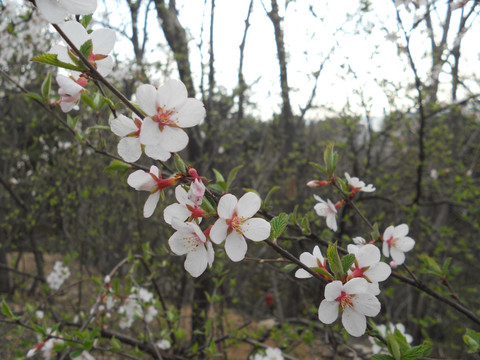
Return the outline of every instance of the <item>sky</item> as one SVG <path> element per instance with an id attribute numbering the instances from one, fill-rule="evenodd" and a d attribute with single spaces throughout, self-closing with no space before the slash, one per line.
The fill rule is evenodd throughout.
<path id="1" fill-rule="evenodd" d="M 314 84 L 313 73 L 325 62 L 319 81 L 314 104 L 317 108 L 306 115 L 312 119 L 344 111 L 347 103 L 353 113 L 364 114 L 361 95 L 372 116 L 379 117 L 393 109 L 386 94 L 397 100 L 395 106 L 411 106 L 404 93 L 393 85 L 402 84 L 403 89 L 412 79 L 412 72 L 406 65 L 406 56 L 398 57 L 398 48 L 394 42 L 386 39 L 387 34 L 396 33 L 401 38 L 395 19 L 396 12 L 392 1 L 372 0 L 372 11 L 358 17 L 358 0 L 291 1 L 285 11 L 284 1 L 280 0 L 281 14 L 284 18 L 284 29 L 288 58 L 288 78 L 294 112 L 298 114 L 309 98 Z M 275 112 L 279 112 L 281 104 L 279 81 L 279 71 L 273 27 L 260 0 L 255 0 L 251 17 L 245 52 L 244 74 L 247 84 L 253 84 L 250 93 L 254 106 L 250 111 L 255 115 L 267 120 Z M 243 35 L 249 0 L 215 0 L 214 42 L 216 77 L 217 86 L 231 93 L 238 81 L 239 48 Z M 191 62 L 196 86 L 200 84 L 201 65 L 207 63 L 210 20 L 210 0 L 177 0 L 182 25 L 188 29 L 190 38 Z M 478 29 L 474 28 L 463 38 L 464 60 L 463 67 L 466 72 L 479 67 Z M 152 5 L 149 20 L 149 36 L 152 41 L 148 57 L 153 60 L 165 58 L 165 54 L 157 49 L 156 42 L 164 40 Z M 412 51 L 421 71 L 428 68 L 428 63 L 420 60 L 426 48 L 425 38 L 420 31 L 415 31 L 420 35 L 412 37 Z M 105 0 L 99 10 L 105 5 L 109 11 L 109 21 L 121 26 L 126 20 L 117 14 L 122 14 L 121 1 Z M 406 24 L 412 23 L 416 11 L 409 12 L 402 7 L 401 14 Z M 118 53 L 130 46 L 126 40 L 120 40 L 116 47 Z M 391 84 L 383 88 L 378 84 L 385 81 Z M 264 0 L 265 7 L 269 10 L 270 1 Z M 199 49 L 201 37 L 203 41 L 202 53 Z M 315 4 L 311 9 L 308 4 Z"/>

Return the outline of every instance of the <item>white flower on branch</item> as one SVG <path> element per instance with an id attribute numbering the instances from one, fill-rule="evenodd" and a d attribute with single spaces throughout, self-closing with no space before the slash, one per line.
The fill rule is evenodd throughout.
<path id="1" fill-rule="evenodd" d="M 113 65 L 113 60 L 109 53 L 113 50 L 116 39 L 116 34 L 114 30 L 103 28 L 95 30 L 89 34 L 85 28 L 79 23 L 75 21 L 69 21 L 59 25 L 65 34 L 78 49 L 80 49 L 82 45 L 88 41 L 92 41 L 92 47 L 88 56 L 87 55 L 88 60 L 102 76 L 106 76 L 112 71 Z M 52 47 L 49 53 L 57 54 L 58 59 L 63 62 L 74 64 L 71 56 L 75 56 L 71 49 L 68 46 L 59 44 Z"/>
<path id="2" fill-rule="evenodd" d="M 388 257 L 391 256 L 394 261 L 397 265 L 403 264 L 405 260 L 405 253 L 413 249 L 415 242 L 413 239 L 407 236 L 409 229 L 408 225 L 403 224 L 396 226 L 388 226 L 383 235 L 383 248 L 382 248 L 384 256 Z"/>
<path id="3" fill-rule="evenodd" d="M 337 230 L 336 216 L 337 212 L 336 206 L 328 199 L 325 202 L 319 195 L 314 195 L 314 198 L 319 202 L 313 207 L 318 216 L 325 217 L 327 226 L 332 230 L 335 231 Z"/>
<path id="4" fill-rule="evenodd" d="M 63 265 L 64 264 L 60 261 L 56 261 L 54 265 L 54 267 L 51 273 L 47 276 L 46 281 L 49 288 L 55 291 L 59 289 L 64 282 L 70 275 L 70 271 L 68 267 Z"/>
<path id="5" fill-rule="evenodd" d="M 110 126 L 113 133 L 121 138 L 117 146 L 118 153 L 125 161 L 131 163 L 136 161 L 140 158 L 142 151 L 142 147 L 144 150 L 146 155 L 155 160 L 166 161 L 171 157 L 171 153 L 163 149 L 160 144 L 152 145 L 142 145 L 140 141 L 140 134 L 143 122 L 143 121 L 136 117 L 135 119 L 129 118 L 123 115 L 119 115 L 118 117 L 111 121 Z"/>
<path id="6" fill-rule="evenodd" d="M 368 282 L 363 278 L 354 278 L 344 284 L 340 281 L 336 280 L 326 285 L 324 294 L 325 298 L 321 303 L 318 310 L 319 320 L 326 324 L 331 324 L 336 320 L 340 311 L 342 312 L 342 323 L 348 333 L 353 336 L 358 337 L 364 334 L 366 329 L 366 316 L 376 316 L 380 311 L 381 305 L 377 298 L 372 294 L 368 292 Z"/>
<path id="7" fill-rule="evenodd" d="M 308 267 L 311 268 L 317 267 L 326 270 L 326 260 L 323 256 L 319 247 L 315 246 L 313 250 L 312 254 L 308 252 L 301 253 L 299 260 Z M 313 276 L 304 269 L 298 269 L 295 274 L 295 278 L 309 278 Z"/>
<path id="8" fill-rule="evenodd" d="M 204 273 L 207 266 L 211 267 L 214 260 L 214 251 L 211 243 L 207 238 L 198 225 L 192 222 L 185 223 L 173 217 L 171 225 L 177 230 L 169 239 L 168 242 L 172 252 L 178 255 L 186 255 L 186 259 L 184 265 L 186 271 L 190 273 L 193 277 L 197 277 Z"/>
<path id="9" fill-rule="evenodd" d="M 188 192 L 181 186 L 177 186 L 175 190 L 175 195 L 178 203 L 172 204 L 166 207 L 164 211 L 164 218 L 166 223 L 171 224 L 173 219 L 176 218 L 181 221 L 184 221 L 190 219 L 189 221 L 196 220 L 200 223 L 205 212 L 206 211 L 198 207 L 202 204 L 203 196 L 199 196 L 199 184 L 205 189 L 203 184 L 195 180 L 197 184 L 193 183 Z"/>
<path id="10" fill-rule="evenodd" d="M 212 227 L 210 233 L 210 237 L 214 243 L 219 244 L 226 240 L 225 245 L 225 252 L 232 261 L 237 262 L 244 259 L 247 249 L 247 245 L 245 237 L 253 241 L 263 241 L 269 237 L 271 229 L 270 223 L 263 219 L 259 218 L 252 218 L 260 208 L 261 204 L 261 200 L 259 196 L 252 192 L 248 192 L 242 196 L 239 200 L 232 194 L 227 194 L 222 197 L 218 204 L 217 210 L 219 218 Z"/>
<path id="11" fill-rule="evenodd" d="M 188 98 L 187 90 L 185 86 L 182 82 L 174 80 L 169 80 L 162 86 L 157 89 L 152 85 L 145 84 L 138 87 L 136 93 L 136 99 L 140 107 L 148 116 L 144 120 L 140 137 L 141 143 L 147 145 L 153 145 L 160 144 L 162 148 L 170 152 L 177 152 L 183 150 L 187 145 L 189 140 L 187 135 L 183 128 L 188 128 L 197 125 L 202 121 L 206 114 L 205 109 L 202 102 L 193 98 Z"/>

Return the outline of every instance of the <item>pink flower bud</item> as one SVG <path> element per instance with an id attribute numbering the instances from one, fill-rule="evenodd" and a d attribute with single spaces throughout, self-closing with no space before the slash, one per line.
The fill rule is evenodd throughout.
<path id="1" fill-rule="evenodd" d="M 398 267 L 398 264 L 394 261 L 392 260 L 389 264 L 392 269 L 394 269 Z"/>
<path id="2" fill-rule="evenodd" d="M 328 181 L 312 180 L 305 184 L 309 187 L 314 188 L 327 186 L 329 183 Z"/>

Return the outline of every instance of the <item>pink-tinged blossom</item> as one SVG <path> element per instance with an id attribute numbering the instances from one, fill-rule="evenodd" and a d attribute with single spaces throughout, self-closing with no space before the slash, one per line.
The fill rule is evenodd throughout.
<path id="1" fill-rule="evenodd" d="M 65 18 L 73 14 L 78 15 L 85 15 L 93 13 L 97 7 L 97 0 L 36 0 L 36 4 L 39 11 L 45 18 L 48 21 L 55 24 L 62 22 Z"/>
<path id="2" fill-rule="evenodd" d="M 367 185 L 357 177 L 352 177 L 347 173 L 345 173 L 345 176 L 353 194 L 354 194 L 359 191 L 366 192 L 372 192 L 376 190 L 376 188 L 371 184 Z"/>
<path id="3" fill-rule="evenodd" d="M 315 246 L 312 253 L 307 252 L 303 252 L 300 256 L 299 260 L 309 268 L 320 268 L 326 271 L 326 260 L 323 256 L 319 247 Z M 295 273 L 295 277 L 300 278 L 309 278 L 313 276 L 304 269 L 298 269 Z"/>
<path id="4" fill-rule="evenodd" d="M 138 87 L 136 93 L 136 99 L 138 104 L 148 117 L 144 119 L 143 128 L 140 137 L 142 144 L 149 145 L 159 144 L 166 150 L 170 152 L 177 152 L 183 150 L 188 144 L 188 136 L 182 128 L 188 128 L 197 125 L 202 121 L 206 114 L 205 109 L 202 102 L 193 98 L 188 98 L 187 90 L 185 86 L 182 82 L 174 80 L 169 80 L 162 86 L 157 89 L 152 85 L 145 84 Z"/>
<path id="5" fill-rule="evenodd" d="M 75 21 L 69 21 L 59 25 L 62 30 L 77 48 L 80 49 L 83 44 L 91 39 L 92 47 L 90 54 L 88 56 L 88 60 L 102 76 L 106 76 L 112 71 L 113 65 L 113 59 L 109 54 L 113 49 L 116 39 L 115 30 L 103 28 L 95 30 L 89 34 L 85 28 L 79 23 Z M 59 60 L 67 63 L 74 64 L 74 63 L 70 56 L 75 56 L 71 49 L 67 46 L 63 45 L 54 45 L 50 51 L 50 53 L 56 54 Z"/>
<path id="6" fill-rule="evenodd" d="M 366 316 L 372 317 L 377 315 L 380 311 L 381 305 L 377 298 L 372 294 L 367 291 L 368 282 L 363 278 L 354 278 L 344 284 L 340 281 L 336 280 L 326 285 L 324 293 L 325 298 L 321 303 L 318 310 L 319 320 L 326 324 L 331 324 L 336 320 L 340 311 L 342 312 L 342 323 L 347 332 L 353 336 L 358 337 L 364 334 L 366 329 Z"/>
<path id="7" fill-rule="evenodd" d="M 59 104 L 62 111 L 66 113 L 71 111 L 80 102 L 81 94 L 85 89 L 88 80 L 83 77 L 80 77 L 76 80 L 71 77 L 69 77 L 62 75 L 57 75 L 56 80 L 59 86 L 59 90 L 58 92 L 60 96 Z"/>
<path id="8" fill-rule="evenodd" d="M 142 149 L 144 149 L 146 155 L 155 160 L 166 161 L 171 157 L 171 153 L 163 149 L 160 144 L 152 145 L 142 145 L 140 141 L 140 134 L 143 122 L 138 118 L 132 119 L 120 114 L 118 117 L 111 121 L 110 126 L 113 133 L 121 138 L 118 144 L 117 149 L 120 156 L 127 162 L 134 162 L 138 160 L 142 153 Z"/>
<path id="9" fill-rule="evenodd" d="M 384 256 L 389 257 L 390 255 L 396 264 L 396 265 L 400 265 L 404 263 L 405 259 L 405 253 L 413 249 L 415 242 L 412 238 L 408 237 L 407 235 L 409 231 L 408 225 L 403 224 L 396 226 L 388 226 L 383 235 L 383 248 L 382 248 Z"/>
<path id="10" fill-rule="evenodd" d="M 263 219 L 259 218 L 252 218 L 260 208 L 261 204 L 261 200 L 259 196 L 252 192 L 248 192 L 242 196 L 239 200 L 232 194 L 227 194 L 222 197 L 218 204 L 217 210 L 219 218 L 212 227 L 210 233 L 211 239 L 214 243 L 219 244 L 226 240 L 225 245 L 225 249 L 226 253 L 231 260 L 235 262 L 241 261 L 245 256 L 247 249 L 247 245 L 245 237 L 253 241 L 263 241 L 269 237 L 271 229 L 270 223 Z"/>
<path id="11" fill-rule="evenodd" d="M 195 189 L 197 189 L 192 185 L 188 192 L 181 186 L 177 186 L 175 190 L 175 195 L 178 203 L 172 204 L 166 207 L 164 211 L 164 219 L 168 224 L 172 224 L 172 220 L 175 218 L 183 222 L 188 219 L 191 221 L 195 220 L 199 223 L 201 222 L 202 218 L 205 214 L 205 210 L 204 210 L 199 207 L 203 200 L 203 196 L 199 197 Z"/>
<path id="12" fill-rule="evenodd" d="M 331 183 L 328 181 L 314 180 L 310 180 L 306 185 L 311 188 L 315 188 L 327 186 L 327 185 Z"/>
<path id="13" fill-rule="evenodd" d="M 337 226 L 336 219 L 337 210 L 334 204 L 328 199 L 325 202 L 319 195 L 314 195 L 314 198 L 319 202 L 313 207 L 318 216 L 325 217 L 327 226 L 332 230 L 335 231 L 337 230 Z"/>
<path id="14" fill-rule="evenodd" d="M 349 278 L 363 278 L 367 280 L 367 291 L 375 295 L 381 294 L 378 283 L 387 279 L 391 273 L 391 269 L 389 265 L 383 262 L 380 262 L 381 257 L 380 250 L 374 245 L 369 244 L 357 246 L 348 245 L 348 252 L 355 255 L 355 261 L 349 271 Z"/>
<path id="15" fill-rule="evenodd" d="M 162 179 L 160 171 L 157 167 L 152 165 L 149 173 L 142 170 L 138 170 L 129 175 L 127 182 L 129 185 L 139 191 L 148 191 L 150 194 L 145 203 L 143 213 L 145 218 L 151 217 L 158 203 L 160 196 L 160 192 L 165 188 L 176 185 L 179 179 L 178 177 L 173 177 L 165 179 Z"/>
<path id="16" fill-rule="evenodd" d="M 191 276 L 196 277 L 200 276 L 206 270 L 207 266 L 211 267 L 214 260 L 214 252 L 212 244 L 207 238 L 198 225 L 192 222 L 184 223 L 174 218 L 171 225 L 177 230 L 169 239 L 168 242 L 171 249 L 176 255 L 186 255 L 186 259 L 184 265 L 186 271 L 190 273 Z"/>

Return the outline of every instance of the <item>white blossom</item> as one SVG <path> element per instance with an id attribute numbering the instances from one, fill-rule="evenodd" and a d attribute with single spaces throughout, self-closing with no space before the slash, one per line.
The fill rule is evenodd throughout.
<path id="1" fill-rule="evenodd" d="M 54 23 L 58 23 L 62 22 L 65 18 L 71 15 L 85 15 L 93 13 L 96 9 L 97 5 L 97 0 L 36 0 L 36 4 L 39 11 L 49 22 Z"/>
<path id="2" fill-rule="evenodd" d="M 64 264 L 60 261 L 56 261 L 53 268 L 52 272 L 47 276 L 46 281 L 49 288 L 55 291 L 59 289 L 64 282 L 70 275 L 70 271 L 68 267 L 63 265 Z"/>
<path id="3" fill-rule="evenodd" d="M 383 248 L 382 248 L 384 256 L 389 257 L 390 255 L 396 264 L 396 265 L 400 265 L 404 263 L 405 259 L 405 253 L 413 249 L 415 242 L 412 238 L 408 237 L 407 235 L 409 231 L 408 225 L 403 224 L 396 226 L 390 226 L 384 231 L 383 238 Z"/>
<path id="4" fill-rule="evenodd" d="M 304 252 L 300 255 L 299 260 L 308 267 L 311 268 L 316 267 L 321 268 L 325 270 L 326 260 L 323 256 L 319 247 L 315 246 L 313 250 L 312 254 L 308 252 Z M 295 273 L 295 277 L 300 278 L 309 278 L 313 276 L 305 270 L 300 268 Z"/>
<path id="5" fill-rule="evenodd" d="M 261 204 L 261 200 L 259 196 L 252 192 L 247 192 L 238 200 L 234 195 L 230 194 L 223 195 L 218 204 L 217 210 L 219 218 L 214 224 L 211 229 L 210 234 L 211 239 L 214 243 L 219 244 L 226 240 L 225 245 L 225 252 L 232 261 L 237 262 L 244 259 L 247 249 L 247 245 L 245 237 L 253 241 L 263 241 L 269 237 L 271 229 L 270 223 L 263 219 L 259 218 L 252 218 L 260 208 Z"/>
<path id="6" fill-rule="evenodd" d="M 337 230 L 337 226 L 336 219 L 337 210 L 334 204 L 328 199 L 325 202 L 319 195 L 314 195 L 314 198 L 319 202 L 313 207 L 318 216 L 325 217 L 327 226 L 332 230 L 335 231 Z"/>

